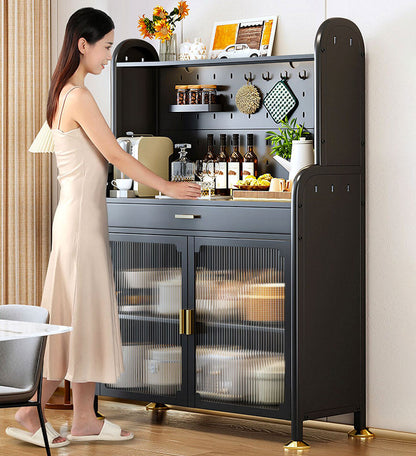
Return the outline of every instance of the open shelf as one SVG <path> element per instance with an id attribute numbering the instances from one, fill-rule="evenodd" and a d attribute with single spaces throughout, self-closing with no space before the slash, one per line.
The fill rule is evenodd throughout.
<path id="1" fill-rule="evenodd" d="M 205 59 L 181 61 L 152 61 L 130 62 L 116 62 L 117 67 L 172 67 L 213 66 L 220 65 L 222 66 L 227 65 L 262 64 L 282 62 L 281 63 L 287 62 L 312 61 L 314 60 L 314 54 L 300 54 L 298 55 L 291 55 L 271 56 L 251 58 L 238 58 L 216 59 Z"/>
<path id="2" fill-rule="evenodd" d="M 175 104 L 169 106 L 169 111 L 172 112 L 183 113 L 190 112 L 194 113 L 203 112 L 218 112 L 222 111 L 222 104 L 191 104 L 179 105 Z"/>

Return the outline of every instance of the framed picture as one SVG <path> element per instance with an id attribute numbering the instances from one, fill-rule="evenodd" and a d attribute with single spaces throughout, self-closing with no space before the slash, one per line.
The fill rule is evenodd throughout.
<path id="1" fill-rule="evenodd" d="M 269 56 L 271 55 L 277 24 L 277 16 L 270 16 L 258 18 L 237 20 L 222 22 L 215 22 L 211 38 L 209 58 L 213 59 L 218 58 L 231 58 L 252 57 Z"/>

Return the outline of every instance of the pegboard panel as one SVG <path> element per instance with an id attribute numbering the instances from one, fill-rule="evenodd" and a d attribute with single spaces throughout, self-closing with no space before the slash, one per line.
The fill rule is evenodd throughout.
<path id="1" fill-rule="evenodd" d="M 244 76 L 252 76 L 254 85 L 259 89 L 262 99 L 281 78 L 280 74 L 289 76 L 287 82 L 300 103 L 291 117 L 295 117 L 308 128 L 314 128 L 314 96 L 313 61 L 293 63 L 294 69 L 289 62 L 284 62 L 247 65 L 201 66 L 172 68 L 166 67 L 160 68 L 159 75 L 159 100 L 158 119 L 159 129 L 165 131 L 182 129 L 195 130 L 208 129 L 221 130 L 242 129 L 252 131 L 256 129 L 273 129 L 277 126 L 261 103 L 260 109 L 254 114 L 248 115 L 239 112 L 235 104 L 235 95 L 240 87 L 248 83 Z M 222 106 L 223 111 L 214 113 L 175 113 L 169 112 L 169 105 L 176 103 L 175 84 L 217 84 L 219 102 Z M 270 81 L 263 79 L 263 75 L 271 77 Z M 302 79 L 299 75 L 306 75 L 306 79 Z"/>
<path id="2" fill-rule="evenodd" d="M 253 78 L 252 83 L 259 89 L 262 99 L 281 78 L 281 74 L 288 77 L 287 82 L 300 103 L 290 118 L 296 118 L 299 123 L 303 123 L 309 131 L 314 132 L 314 66 L 313 61 L 291 63 L 287 62 L 270 62 L 262 64 L 189 67 L 164 67 L 159 69 L 158 120 L 158 135 L 169 136 L 175 143 L 186 142 L 193 145 L 189 155 L 192 160 L 200 158 L 206 153 L 206 135 L 211 132 L 214 136 L 214 145 L 217 152 L 219 148 L 219 135 L 223 133 L 227 134 L 228 153 L 231 153 L 231 140 L 233 132 L 240 134 L 240 152 L 244 155 L 246 148 L 246 134 L 253 133 L 255 150 L 259 161 L 258 166 L 260 174 L 269 172 L 276 176 L 287 178 L 288 172 L 283 168 L 270 156 L 271 146 L 266 139 L 268 130 L 276 131 L 280 125 L 273 120 L 263 106 L 254 114 L 248 115 L 239 112 L 235 104 L 235 95 L 239 88 L 248 83 L 244 76 Z M 176 91 L 174 86 L 178 84 L 216 84 L 219 101 L 223 108 L 222 112 L 179 113 L 169 112 L 169 106 L 176 103 Z M 271 79 L 266 81 L 262 75 Z"/>

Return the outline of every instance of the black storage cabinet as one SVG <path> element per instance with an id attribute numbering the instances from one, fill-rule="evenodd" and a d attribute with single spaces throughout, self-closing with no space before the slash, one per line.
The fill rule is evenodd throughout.
<path id="1" fill-rule="evenodd" d="M 365 315 L 365 56 L 362 36 L 355 24 L 344 18 L 330 18 L 321 25 L 316 36 L 314 55 L 298 55 L 243 59 L 159 62 L 153 48 L 140 40 L 128 40 L 117 47 L 113 57 L 113 131 L 116 136 L 124 136 L 126 131 L 172 137 L 173 142 L 190 142 L 192 146 L 191 159 L 203 158 L 206 134 L 239 133 L 254 133 L 260 173 L 268 172 L 285 177 L 285 172 L 269 156 L 270 146 L 265 140 L 266 131 L 278 128 L 263 106 L 257 114 L 249 116 L 237 112 L 233 98 L 237 89 L 250 78 L 263 95 L 283 76 L 289 76 L 288 83 L 300 102 L 293 116 L 314 134 L 316 163 L 300 172 L 293 183 L 292 202 L 187 201 L 142 199 L 108 199 L 109 230 L 115 271 L 142 255 L 141 266 L 160 266 L 166 260 L 170 269 L 181 272 L 183 312 L 187 328 L 180 328 L 184 321 L 143 317 L 130 337 L 137 342 L 148 337 L 150 330 L 163 346 L 169 333 L 182 348 L 181 385 L 174 394 L 166 394 L 161 390 L 148 391 L 135 387 L 119 388 L 113 385 L 98 385 L 97 392 L 102 395 L 155 402 L 156 408 L 171 404 L 286 419 L 292 422 L 292 441 L 287 448 L 304 449 L 302 425 L 304 420 L 354 412 L 355 435 L 371 435 L 366 429 Z M 248 251 L 258 268 L 266 253 L 279 258 L 286 288 L 284 323 L 268 326 L 267 322 L 246 328 L 245 340 L 256 344 L 261 334 L 271 343 L 279 338 L 285 362 L 284 399 L 274 406 L 240 403 L 236 400 L 211 401 L 199 395 L 195 388 L 195 346 L 199 337 L 209 337 L 213 330 L 229 344 L 234 343 L 241 329 L 232 324 L 217 323 L 203 336 L 197 336 L 201 326 L 194 319 L 197 262 L 203 263 L 216 248 L 221 258 L 228 252 Z M 213 83 L 219 85 L 219 98 L 222 110 L 218 112 L 180 113 L 170 111 L 176 101 L 174 85 L 183 83 Z M 218 269 L 228 267 L 225 260 L 216 260 Z M 120 313 L 120 320 L 123 339 L 126 322 Z M 242 256 L 235 260 L 247 268 Z M 131 257 L 127 262 L 123 255 L 128 251 Z M 157 253 L 162 260 L 151 260 Z"/>

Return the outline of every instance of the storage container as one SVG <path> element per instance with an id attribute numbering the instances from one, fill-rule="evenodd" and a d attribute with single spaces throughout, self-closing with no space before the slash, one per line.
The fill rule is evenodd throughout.
<path id="1" fill-rule="evenodd" d="M 144 380 L 143 376 L 144 362 L 145 355 L 149 345 L 145 344 L 133 344 L 122 345 L 122 352 L 124 368 L 124 372 L 122 373 L 115 384 L 108 385 L 111 387 L 122 388 L 140 388 L 143 386 Z"/>
<path id="2" fill-rule="evenodd" d="M 156 309 L 157 312 L 163 315 L 174 315 L 178 316 L 179 312 L 182 307 L 182 280 L 180 276 L 169 280 L 160 281 L 157 285 L 158 295 L 158 299 Z"/>
<path id="3" fill-rule="evenodd" d="M 175 87 L 177 96 L 176 99 L 177 99 L 176 103 L 177 105 L 181 105 L 188 104 L 188 86 L 186 85 L 176 85 Z"/>
<path id="4" fill-rule="evenodd" d="M 216 104 L 217 102 L 217 86 L 215 85 L 201 85 L 202 91 L 202 103 L 205 104 Z"/>
<path id="5" fill-rule="evenodd" d="M 255 386 L 254 388 L 255 402 L 259 404 L 278 404 L 284 402 L 284 390 L 285 368 L 285 364 L 283 359 L 279 360 L 276 360 L 258 370 L 252 372 L 251 377 L 254 381 Z"/>
<path id="6" fill-rule="evenodd" d="M 202 102 L 202 98 L 201 85 L 188 85 L 188 104 L 201 104 Z"/>
<path id="7" fill-rule="evenodd" d="M 147 354 L 147 358 L 145 362 L 146 368 L 146 384 L 150 390 L 158 394 L 173 394 L 180 389 L 182 381 L 182 348 L 179 346 L 173 346 L 171 347 L 165 346 L 150 349 Z"/>

